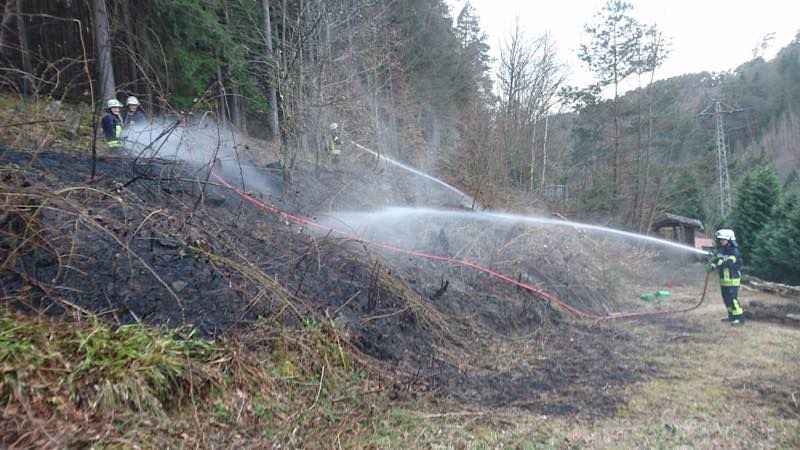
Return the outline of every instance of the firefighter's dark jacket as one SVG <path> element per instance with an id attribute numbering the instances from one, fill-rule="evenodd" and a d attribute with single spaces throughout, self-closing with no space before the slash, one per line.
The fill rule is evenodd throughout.
<path id="1" fill-rule="evenodd" d="M 119 147 L 123 144 L 121 138 L 122 132 L 122 123 L 116 115 L 108 113 L 102 120 L 102 127 L 105 139 L 110 147 Z"/>
<path id="2" fill-rule="evenodd" d="M 718 270 L 720 278 L 720 285 L 724 287 L 729 287 L 740 286 L 741 277 L 740 272 L 742 261 L 741 255 L 737 245 L 732 242 L 729 245 L 720 249 L 718 256 L 712 263 Z"/>
<path id="3" fill-rule="evenodd" d="M 122 112 L 123 125 L 128 126 L 137 123 L 145 123 L 147 119 L 146 115 L 141 109 L 137 109 L 135 113 L 131 114 L 129 110 L 126 107 Z"/>

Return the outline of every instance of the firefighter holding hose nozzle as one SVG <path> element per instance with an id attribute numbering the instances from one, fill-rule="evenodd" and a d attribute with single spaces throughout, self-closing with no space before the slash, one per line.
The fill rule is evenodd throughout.
<path id="1" fill-rule="evenodd" d="M 738 299 L 738 294 L 741 278 L 741 271 L 742 259 L 735 236 L 734 231 L 730 229 L 720 229 L 715 232 L 716 252 L 709 261 L 707 269 L 710 272 L 718 269 L 720 280 L 721 294 L 729 316 L 722 321 L 727 321 L 732 325 L 740 325 L 744 323 L 743 310 Z"/>
<path id="2" fill-rule="evenodd" d="M 341 152 L 342 140 L 340 136 L 339 126 L 336 122 L 332 122 L 329 127 L 329 131 L 330 131 L 326 145 L 328 153 L 332 161 L 336 165 L 338 165 L 341 156 Z"/>

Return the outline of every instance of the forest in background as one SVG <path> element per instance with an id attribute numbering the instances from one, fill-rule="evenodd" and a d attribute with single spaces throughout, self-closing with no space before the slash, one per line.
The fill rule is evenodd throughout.
<path id="1" fill-rule="evenodd" d="M 0 31 L 1 90 L 21 98 L 91 104 L 98 115 L 106 99 L 137 95 L 150 114 L 211 114 L 232 124 L 242 133 L 272 141 L 288 180 L 296 163 L 324 163 L 325 132 L 332 121 L 340 124 L 345 137 L 432 173 L 477 197 L 480 204 L 497 209 L 552 210 L 645 233 L 656 216 L 668 212 L 700 219 L 708 229 L 727 224 L 737 230 L 746 258 L 757 274 L 783 282 L 800 283 L 788 257 L 800 250 L 792 236 L 800 233 L 797 180 L 800 154 L 800 34 L 767 62 L 755 47 L 754 57 L 731 72 L 688 74 L 654 82 L 660 63 L 669 56 L 669 41 L 654 24 L 639 24 L 629 4 L 611 0 L 586 29 L 586 42 L 578 55 L 597 76 L 597 86 L 579 89 L 565 85 L 565 67 L 558 60 L 553 37 L 517 27 L 503 42 L 499 61 L 494 61 L 474 10 L 468 5 L 452 13 L 444 1 L 326 0 L 145 0 L 137 2 L 5 0 Z M 719 210 L 714 119 L 697 115 L 716 98 L 740 110 L 724 117 L 734 198 L 732 212 L 723 216 Z M 638 81 L 639 88 L 607 98 L 600 96 L 626 79 Z"/>

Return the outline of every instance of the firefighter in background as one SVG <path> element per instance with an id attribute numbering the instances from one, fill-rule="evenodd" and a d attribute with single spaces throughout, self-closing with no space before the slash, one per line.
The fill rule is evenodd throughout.
<path id="1" fill-rule="evenodd" d="M 741 277 L 740 271 L 742 263 L 742 259 L 735 236 L 734 231 L 729 229 L 720 229 L 715 233 L 717 252 L 710 260 L 708 266 L 708 271 L 718 270 L 720 279 L 721 294 L 728 313 L 727 319 L 722 319 L 728 321 L 733 325 L 741 325 L 744 321 L 743 310 L 738 299 L 738 294 Z"/>
<path id="2" fill-rule="evenodd" d="M 139 100 L 134 96 L 129 96 L 126 101 L 126 106 L 122 113 L 122 119 L 123 125 L 127 127 L 136 124 L 144 124 L 147 119 L 145 114 L 141 108 Z"/>
<path id="3" fill-rule="evenodd" d="M 107 144 L 110 149 L 119 148 L 123 147 L 122 132 L 123 120 L 120 112 L 123 105 L 116 99 L 111 99 L 107 101 L 107 113 L 103 118 L 101 123 L 106 144 Z"/>
<path id="4" fill-rule="evenodd" d="M 329 137 L 327 141 L 327 151 L 331 158 L 334 163 L 338 163 L 340 158 L 342 141 L 340 137 L 338 128 L 338 124 L 334 122 L 330 124 L 329 129 L 330 130 Z"/>

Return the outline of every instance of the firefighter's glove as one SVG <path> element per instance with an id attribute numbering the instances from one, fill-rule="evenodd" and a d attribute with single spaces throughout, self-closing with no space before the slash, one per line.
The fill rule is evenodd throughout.
<path id="1" fill-rule="evenodd" d="M 710 258 L 708 263 L 707 266 L 707 271 L 710 272 L 718 268 L 722 261 L 722 259 L 717 253 Z"/>

